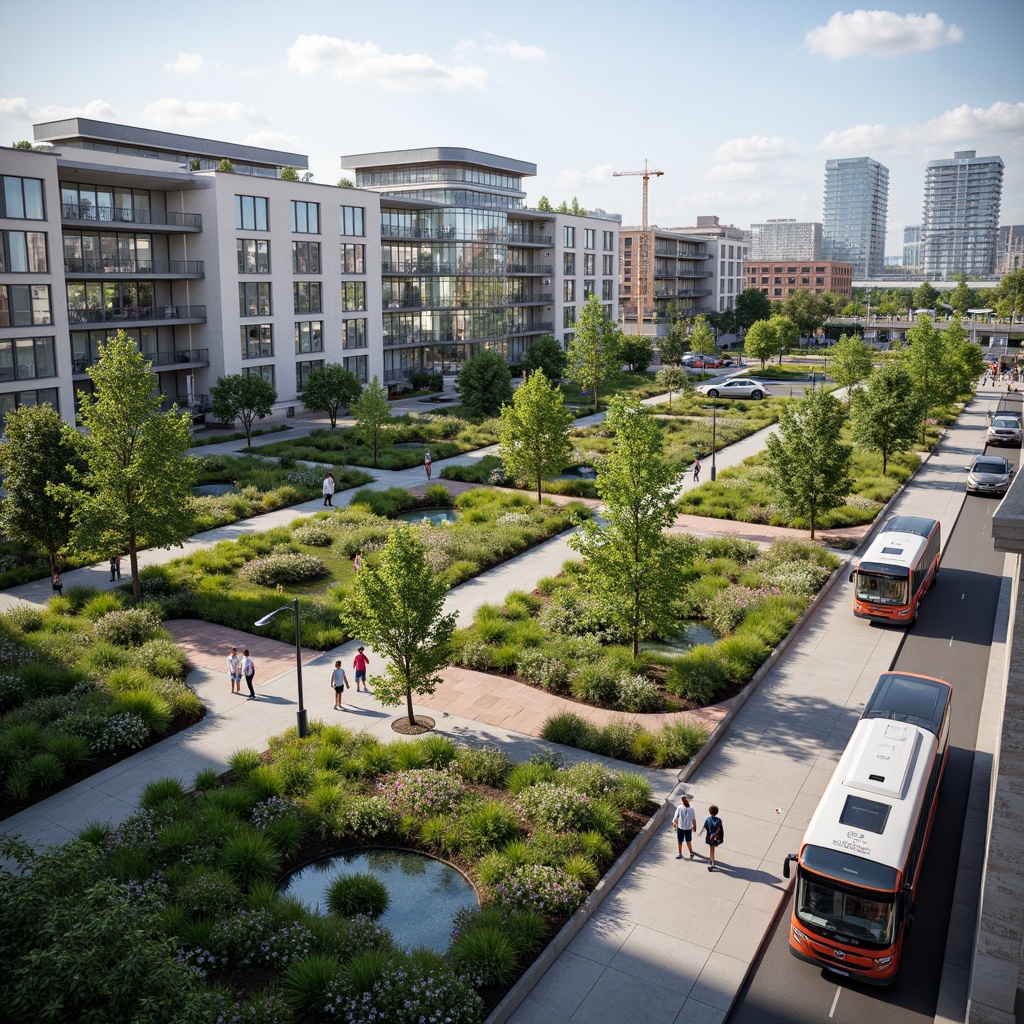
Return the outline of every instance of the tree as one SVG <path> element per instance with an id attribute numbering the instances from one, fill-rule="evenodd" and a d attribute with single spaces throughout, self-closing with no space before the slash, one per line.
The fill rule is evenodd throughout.
<path id="1" fill-rule="evenodd" d="M 376 567 L 365 564 L 355 578 L 353 589 L 341 618 L 348 632 L 368 642 L 375 652 L 389 659 L 386 674 L 373 677 L 375 696 L 386 706 L 400 705 L 405 697 L 409 724 L 415 726 L 412 699 L 413 692 L 431 695 L 441 680 L 437 672 L 448 664 L 456 618 L 455 613 L 443 614 L 447 584 L 428 561 L 426 548 L 416 537 L 411 527 L 401 526 L 391 531 Z"/>
<path id="2" fill-rule="evenodd" d="M 907 450 L 916 439 L 920 414 L 912 377 L 906 367 L 897 362 L 886 362 L 871 372 L 867 385 L 853 410 L 852 416 L 853 438 L 857 443 L 870 450 L 879 452 L 883 458 L 882 473 L 886 475 L 888 459 L 893 453 Z"/>
<path id="3" fill-rule="evenodd" d="M 567 362 L 566 355 L 560 343 L 552 335 L 545 335 L 535 341 L 527 348 L 523 361 L 524 372 L 532 372 L 541 369 L 550 382 L 558 383 L 565 374 Z"/>
<path id="4" fill-rule="evenodd" d="M 772 304 L 766 295 L 756 288 L 747 288 L 736 297 L 735 308 L 737 321 L 742 329 L 749 329 L 755 322 L 768 320 L 771 316 Z"/>
<path id="5" fill-rule="evenodd" d="M 807 519 L 813 540 L 819 516 L 841 505 L 850 485 L 849 470 L 852 448 L 840 441 L 845 414 L 841 403 L 829 391 L 807 391 L 802 402 L 789 404 L 780 411 L 778 431 L 765 438 L 770 487 L 791 516 Z"/>
<path id="6" fill-rule="evenodd" d="M 99 360 L 87 370 L 95 388 L 92 395 L 80 392 L 82 422 L 87 431 L 81 445 L 86 468 L 74 487 L 62 485 L 53 491 L 73 504 L 71 544 L 79 550 L 128 552 L 135 601 L 142 598 L 137 555 L 143 546 L 167 548 L 181 544 L 194 530 L 192 488 L 196 475 L 196 463 L 186 455 L 192 442 L 190 415 L 173 406 L 169 412 L 160 412 L 162 400 L 151 365 L 137 349 L 134 340 L 123 331 L 99 345 Z"/>
<path id="7" fill-rule="evenodd" d="M 782 313 L 796 325 L 799 337 L 812 337 L 823 324 L 827 315 L 825 308 L 818 296 L 814 295 L 806 287 L 795 291 L 782 302 Z"/>
<path id="8" fill-rule="evenodd" d="M 797 346 L 799 341 L 799 329 L 796 323 L 786 315 L 776 314 L 772 316 L 771 321 L 775 331 L 778 356 L 780 366 L 782 363 L 784 354 Z"/>
<path id="9" fill-rule="evenodd" d="M 217 170 L 223 172 L 233 173 L 235 169 L 233 163 L 227 158 L 223 158 L 218 162 Z"/>
<path id="10" fill-rule="evenodd" d="M 848 402 L 852 402 L 854 389 L 872 373 L 873 357 L 871 349 L 858 334 L 849 335 L 843 334 L 829 352 L 829 368 L 832 378 L 838 386 L 847 390 Z"/>
<path id="11" fill-rule="evenodd" d="M 1024 316 L 1024 268 L 1012 271 L 1003 277 L 995 290 L 997 312 L 1001 317 Z"/>
<path id="12" fill-rule="evenodd" d="M 613 620 L 631 637 L 634 657 L 638 655 L 640 638 L 669 627 L 673 613 L 665 594 L 673 593 L 677 580 L 677 559 L 662 530 L 672 522 L 675 512 L 673 492 L 677 474 L 664 455 L 660 429 L 651 410 L 632 395 L 612 397 L 606 421 L 614 436 L 612 449 L 598 475 L 597 488 L 603 503 L 604 524 L 586 521 L 568 543 L 583 556 L 588 590 L 599 596 Z"/>
<path id="13" fill-rule="evenodd" d="M 662 336 L 659 341 L 659 348 L 663 364 L 678 364 L 689 343 L 688 335 L 690 327 L 690 320 L 683 313 L 674 313 L 671 317 L 666 335 Z"/>
<path id="14" fill-rule="evenodd" d="M 542 480 L 561 471 L 569 459 L 572 449 L 570 430 L 574 418 L 572 412 L 565 408 L 562 392 L 548 380 L 541 369 L 527 376 L 515 392 L 512 403 L 502 407 L 499 440 L 499 451 L 506 471 L 515 478 L 535 482 L 538 504 L 542 501 Z"/>
<path id="15" fill-rule="evenodd" d="M 568 214 L 570 210 L 567 202 L 563 199 L 557 208 L 555 212 L 564 214 Z"/>
<path id="16" fill-rule="evenodd" d="M 68 502 L 59 496 L 60 485 L 70 487 L 86 468 L 81 453 L 80 434 L 62 420 L 52 406 L 46 405 L 22 406 L 7 412 L 4 429 L 5 439 L 0 446 L 0 463 L 6 495 L 0 507 L 0 533 L 47 553 L 51 574 L 58 569 L 58 556 L 65 551 L 71 534 L 71 517 Z"/>
<path id="17" fill-rule="evenodd" d="M 623 335 L 620 343 L 619 360 L 629 368 L 630 372 L 645 374 L 653 358 L 653 347 L 649 338 L 635 335 Z"/>
<path id="18" fill-rule="evenodd" d="M 376 467 L 378 456 L 387 436 L 387 427 L 391 420 L 391 404 L 388 400 L 388 389 L 374 377 L 363 389 L 363 393 L 352 403 L 352 414 L 356 419 L 355 432 L 359 440 L 373 449 L 373 463 Z"/>
<path id="19" fill-rule="evenodd" d="M 687 373 L 680 365 L 666 364 L 656 373 L 656 380 L 659 385 L 667 390 L 669 397 L 669 409 L 672 409 L 672 395 L 675 390 L 681 393 L 692 393 L 695 389 Z"/>
<path id="20" fill-rule="evenodd" d="M 912 297 L 912 303 L 913 309 L 927 309 L 934 310 L 939 298 L 939 292 L 928 282 L 923 282 L 914 291 Z"/>
<path id="21" fill-rule="evenodd" d="M 537 203 L 536 210 L 544 212 L 554 212 L 550 201 L 546 195 L 542 195 Z"/>
<path id="22" fill-rule="evenodd" d="M 587 216 L 587 211 L 585 208 L 581 207 L 576 196 L 573 196 L 569 212 L 574 215 L 579 216 Z"/>
<path id="23" fill-rule="evenodd" d="M 965 279 L 961 277 L 956 287 L 948 295 L 949 304 L 956 313 L 962 316 L 966 314 L 968 309 L 974 308 L 975 300 L 975 294 L 967 284 Z"/>
<path id="24" fill-rule="evenodd" d="M 841 294 L 832 292 L 826 292 L 819 295 L 818 299 L 821 304 L 822 310 L 826 318 L 837 316 L 847 303 L 847 297 Z"/>
<path id="25" fill-rule="evenodd" d="M 866 307 L 863 302 L 851 300 L 841 309 L 841 315 L 845 317 L 858 317 L 866 315 Z"/>
<path id="26" fill-rule="evenodd" d="M 300 397 L 308 410 L 326 412 L 329 416 L 332 429 L 336 427 L 338 413 L 343 406 L 350 406 L 362 393 L 362 388 L 356 376 L 340 364 L 330 363 L 312 370 L 300 392 Z"/>
<path id="27" fill-rule="evenodd" d="M 958 315 L 954 315 L 943 333 L 944 355 L 944 365 L 949 377 L 949 388 L 954 400 L 966 400 L 974 394 L 976 381 L 984 371 L 986 362 L 980 346 L 972 342 Z"/>
<path id="28" fill-rule="evenodd" d="M 28 140 L 20 140 L 12 143 L 12 148 L 23 150 L 31 150 L 34 148 L 32 142 Z"/>
<path id="29" fill-rule="evenodd" d="M 251 447 L 251 435 L 254 422 L 269 415 L 278 396 L 275 388 L 261 376 L 254 374 L 235 374 L 221 377 L 211 387 L 210 392 L 213 415 L 221 422 L 230 424 L 237 420 L 241 422 L 246 433 L 247 447 Z"/>
<path id="30" fill-rule="evenodd" d="M 337 187 L 342 188 L 353 188 L 354 184 L 352 180 L 347 177 L 341 177 L 337 183 Z"/>
<path id="31" fill-rule="evenodd" d="M 695 353 L 712 356 L 715 352 L 715 337 L 714 332 L 703 315 L 699 315 L 695 318 L 690 334 L 690 349 Z"/>
<path id="32" fill-rule="evenodd" d="M 581 388 L 592 392 L 594 401 L 594 412 L 598 412 L 598 393 L 601 385 L 616 374 L 621 366 L 619 333 L 608 317 L 605 308 L 596 296 L 590 296 L 579 315 L 573 337 L 568 346 L 568 371 Z"/>
<path id="33" fill-rule="evenodd" d="M 497 415 L 504 404 L 512 401 L 513 394 L 510 369 L 504 358 L 491 350 L 484 350 L 466 360 L 463 364 L 456 380 L 455 389 L 460 396 L 463 409 L 472 416 L 484 417 Z"/>
<path id="34" fill-rule="evenodd" d="M 299 181 L 299 176 L 297 170 L 291 167 L 284 167 L 281 169 L 280 176 L 281 180 L 290 181 Z"/>
<path id="35" fill-rule="evenodd" d="M 760 360 L 762 371 L 765 367 L 766 361 L 779 352 L 779 342 L 775 322 L 777 318 L 756 321 L 750 326 L 745 337 L 744 352 L 748 358 Z"/>

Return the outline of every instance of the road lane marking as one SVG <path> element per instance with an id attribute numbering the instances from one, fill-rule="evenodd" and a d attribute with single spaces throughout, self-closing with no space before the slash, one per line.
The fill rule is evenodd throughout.
<path id="1" fill-rule="evenodd" d="M 835 996 L 830 1010 L 829 1017 L 830 1018 L 834 1017 L 835 1011 L 842 988 L 837 986 Z"/>

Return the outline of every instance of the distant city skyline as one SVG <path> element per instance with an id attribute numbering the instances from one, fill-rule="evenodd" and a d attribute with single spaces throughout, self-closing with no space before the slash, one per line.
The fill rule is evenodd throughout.
<path id="1" fill-rule="evenodd" d="M 75 18 L 74 31 L 40 32 L 40 26 L 66 17 L 67 5 L 44 0 L 5 11 L 6 58 L 0 76 L 0 145 L 32 137 L 31 124 L 75 114 L 121 123 L 308 154 L 315 182 L 337 182 L 341 153 L 432 146 L 461 146 L 537 162 L 538 177 L 526 180 L 527 202 L 578 198 L 582 206 L 622 213 L 624 225 L 640 223 L 639 179 L 612 177 L 612 171 L 652 166 L 666 173 L 651 182 L 649 222 L 666 227 L 710 215 L 741 228 L 779 218 L 822 221 L 826 160 L 866 156 L 890 169 L 886 254 L 901 254 L 903 227 L 922 221 L 926 164 L 965 148 L 1004 160 L 1002 224 L 1024 223 L 1024 88 L 1010 74 L 1024 30 L 1024 5 L 932 3 L 926 12 L 841 10 L 825 0 L 767 7 L 749 0 L 687 8 L 661 0 L 627 10 L 604 0 L 587 5 L 523 3 L 491 9 L 460 0 L 429 8 L 399 0 L 385 7 L 310 0 L 299 9 L 268 3 L 212 5 L 183 0 L 171 8 L 136 6 L 125 19 Z"/>

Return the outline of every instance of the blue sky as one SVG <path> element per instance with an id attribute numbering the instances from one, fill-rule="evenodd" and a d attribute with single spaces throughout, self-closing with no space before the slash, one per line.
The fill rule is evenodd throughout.
<path id="1" fill-rule="evenodd" d="M 539 174 L 526 185 L 531 205 L 543 194 L 621 213 L 626 223 L 640 222 L 640 179 L 612 177 L 612 171 L 642 168 L 645 158 L 666 174 L 651 181 L 649 220 L 664 227 L 694 224 L 701 213 L 744 227 L 773 216 L 821 220 L 825 159 L 869 155 L 890 168 L 888 253 L 901 253 L 902 226 L 920 221 L 925 163 L 964 148 L 1002 157 L 1006 165 L 1001 222 L 1024 223 L 1024 89 L 1019 71 L 1024 5 L 1017 0 L 933 3 L 866 10 L 813 0 L 768 3 L 758 0 L 513 3 L 318 0 L 141 4 L 123 13 L 43 0 L 5 10 L 5 55 L 0 71 L 0 143 L 31 137 L 31 124 L 71 114 L 307 153 L 316 182 L 334 182 L 342 174 L 337 154 L 428 145 L 464 146 L 536 162 Z"/>

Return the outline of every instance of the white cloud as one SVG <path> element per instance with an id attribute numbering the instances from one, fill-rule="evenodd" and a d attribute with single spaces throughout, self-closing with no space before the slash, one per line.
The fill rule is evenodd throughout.
<path id="1" fill-rule="evenodd" d="M 239 102 L 188 101 L 171 98 L 165 98 L 149 104 L 143 109 L 142 116 L 144 120 L 165 127 L 189 129 L 211 122 L 263 120 L 255 109 Z"/>
<path id="2" fill-rule="evenodd" d="M 27 119 L 31 118 L 31 108 L 28 100 L 22 97 L 13 97 L 11 98 L 0 98 L 0 115 L 18 118 Z"/>
<path id="3" fill-rule="evenodd" d="M 114 107 L 105 101 L 93 100 L 86 103 L 71 106 L 51 105 L 37 106 L 21 96 L 12 98 L 0 98 L 0 115 L 36 121 L 51 121 L 76 116 L 95 118 L 108 118 L 114 116 Z"/>
<path id="4" fill-rule="evenodd" d="M 588 170 L 565 169 L 558 172 L 555 179 L 558 188 L 565 191 L 577 189 L 581 186 L 597 186 L 611 184 L 614 168 L 608 164 L 596 166 Z"/>
<path id="5" fill-rule="evenodd" d="M 294 153 L 299 151 L 297 148 L 300 144 L 296 136 L 269 131 L 262 131 L 247 134 L 242 141 L 247 145 L 283 150 Z"/>
<path id="6" fill-rule="evenodd" d="M 899 15 L 889 11 L 859 9 L 848 15 L 837 11 L 825 25 L 812 28 L 806 34 L 804 44 L 811 52 L 823 54 L 835 60 L 861 55 L 878 56 L 891 56 L 932 50 L 944 45 L 958 43 L 964 39 L 964 32 L 958 25 L 944 22 L 936 13 Z"/>
<path id="7" fill-rule="evenodd" d="M 514 60 L 531 61 L 543 60 L 549 55 L 542 47 L 532 44 L 522 44 L 517 40 L 501 41 L 491 34 L 485 34 L 483 41 L 479 42 L 471 39 L 460 40 L 455 47 L 456 53 L 463 54 L 475 51 L 479 49 L 489 53 L 493 53 L 505 56 Z"/>
<path id="8" fill-rule="evenodd" d="M 770 137 L 755 135 L 755 136 L 735 138 L 724 143 L 711 154 L 711 160 L 722 162 L 760 160 L 789 158 L 802 155 L 802 151 L 796 143 L 779 136 Z"/>
<path id="9" fill-rule="evenodd" d="M 388 54 L 371 42 L 360 43 L 352 40 L 322 35 L 300 35 L 286 51 L 285 66 L 298 74 L 310 76 L 322 71 L 339 80 L 358 84 L 362 87 L 374 86 L 395 92 L 412 92 L 437 88 L 452 91 L 465 88 L 482 89 L 487 81 L 486 69 L 465 65 L 444 65 L 424 54 Z"/>
<path id="10" fill-rule="evenodd" d="M 196 74 L 204 65 L 204 61 L 201 55 L 197 53 L 191 53 L 179 52 L 176 61 L 165 63 L 164 67 L 168 70 L 184 74 Z"/>

